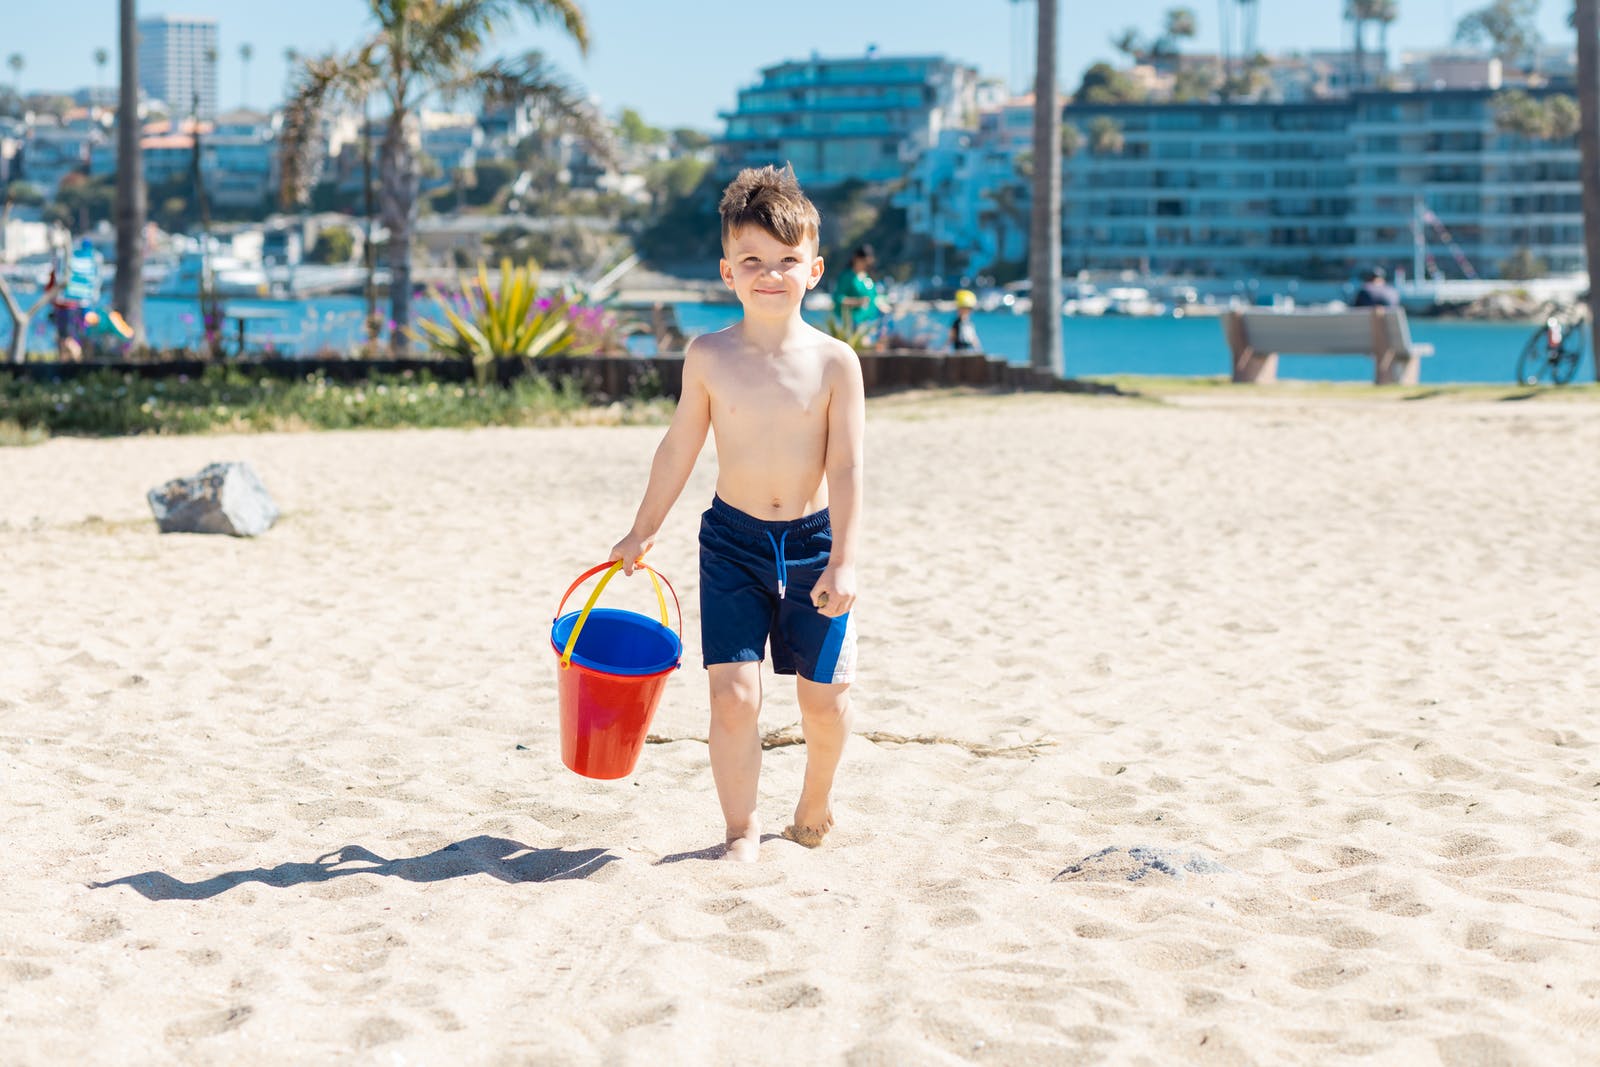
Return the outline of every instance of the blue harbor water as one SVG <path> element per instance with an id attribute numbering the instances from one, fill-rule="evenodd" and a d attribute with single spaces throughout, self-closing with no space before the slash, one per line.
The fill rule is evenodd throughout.
<path id="1" fill-rule="evenodd" d="M 1219 319 L 1207 317 L 1067 317 L 1062 320 L 1066 368 L 1071 376 L 1151 375 L 1208 377 L 1227 374 L 1230 362 Z M 1434 344 L 1436 354 L 1424 360 L 1421 377 L 1424 383 L 1511 383 L 1518 354 L 1535 327 L 1528 323 L 1473 323 L 1412 317 L 1413 339 Z M 363 302 L 359 297 L 339 296 L 297 301 L 228 301 L 228 310 L 258 309 L 268 317 L 252 317 L 245 326 L 248 347 L 291 355 L 354 351 L 362 338 Z M 144 306 L 150 343 L 162 347 L 197 346 L 201 336 L 194 300 L 147 298 Z M 1029 322 L 1026 315 L 975 312 L 974 320 L 985 351 L 1017 364 L 1027 361 Z M 1287 357 L 1280 359 L 1280 378 L 1362 381 L 1371 379 L 1372 361 L 1364 357 Z M 735 322 L 740 312 L 735 304 L 676 304 L 680 328 L 691 337 Z M 942 347 L 952 315 L 927 314 L 896 324 L 903 331 Z M 46 313 L 35 317 L 29 347 L 37 352 L 53 349 L 53 337 Z M 1578 371 L 1578 381 L 1594 380 L 1591 353 Z M 416 316 L 428 315 L 429 303 L 420 300 L 413 308 Z M 229 321 L 229 341 L 237 338 L 237 322 Z M 824 316 L 807 313 L 818 324 Z"/>
<path id="2" fill-rule="evenodd" d="M 1231 364 L 1220 320 L 1213 317 L 1169 318 L 1063 317 L 1063 344 L 1067 374 L 1076 377 L 1131 375 L 1198 377 L 1227 376 Z M 1434 344 L 1436 354 L 1424 359 L 1420 377 L 1424 383 L 1513 383 L 1518 354 L 1536 326 L 1531 323 L 1479 323 L 1411 317 L 1410 326 L 1414 341 Z M 975 312 L 974 320 L 985 351 L 1013 363 L 1027 363 L 1030 325 L 1027 315 Z M 1279 365 L 1279 378 L 1371 382 L 1374 367 L 1370 357 L 1282 356 Z M 736 320 L 739 308 L 728 305 L 679 305 L 681 327 L 690 334 L 723 327 Z M 926 316 L 927 322 L 910 324 L 913 335 L 935 337 L 938 348 L 947 334 L 952 314 Z M 1586 354 L 1576 381 L 1594 380 L 1592 354 Z"/>

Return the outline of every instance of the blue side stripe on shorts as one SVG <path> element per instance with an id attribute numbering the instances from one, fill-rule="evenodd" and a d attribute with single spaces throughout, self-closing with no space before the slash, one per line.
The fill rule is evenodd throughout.
<path id="1" fill-rule="evenodd" d="M 830 620 L 829 627 L 820 650 L 815 671 L 816 681 L 826 684 L 833 682 L 838 660 L 849 625 L 850 613 Z"/>

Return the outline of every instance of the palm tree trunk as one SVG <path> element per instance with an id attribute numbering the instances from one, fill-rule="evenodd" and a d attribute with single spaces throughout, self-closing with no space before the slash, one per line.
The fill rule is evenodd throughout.
<path id="1" fill-rule="evenodd" d="M 371 123 L 368 97 L 364 95 L 362 106 L 362 132 L 361 136 L 364 228 L 363 259 L 365 267 L 364 295 L 365 311 L 365 340 L 364 354 L 370 359 L 378 356 L 378 340 L 382 324 L 377 309 L 376 266 L 376 253 L 373 243 L 373 194 L 371 136 Z"/>
<path id="2" fill-rule="evenodd" d="M 1355 34 L 1354 43 L 1354 51 L 1356 66 L 1355 87 L 1364 88 L 1366 84 L 1365 43 L 1364 32 L 1365 20 L 1358 14 L 1354 14 L 1353 21 Z"/>
<path id="3" fill-rule="evenodd" d="M 407 354 L 409 343 L 408 333 L 411 290 L 411 250 L 419 181 L 415 157 L 411 149 L 406 129 L 407 113 L 397 108 L 391 115 L 381 149 L 380 162 L 380 197 L 383 222 L 389 233 L 388 258 L 390 269 L 391 353 L 398 358 Z"/>
<path id="4" fill-rule="evenodd" d="M 119 0 L 120 37 L 119 42 L 120 81 L 117 120 L 116 242 L 117 266 L 113 291 L 113 303 L 133 332 L 132 342 L 135 347 L 144 345 L 143 306 L 144 233 L 147 212 L 146 191 L 139 134 L 136 0 Z"/>
<path id="5" fill-rule="evenodd" d="M 1579 137 L 1582 181 L 1581 185 L 1586 257 L 1589 280 L 1588 302 L 1590 312 L 1591 352 L 1600 353 L 1600 282 L 1600 0 L 1577 0 L 1575 22 L 1578 44 L 1578 94 L 1581 117 Z M 1600 382 L 1600 355 L 1596 355 L 1596 380 Z"/>
<path id="6" fill-rule="evenodd" d="M 1036 63 L 1033 138 L 1033 179 L 1029 253 L 1032 306 L 1030 316 L 1030 366 L 1060 376 L 1064 374 L 1060 304 L 1061 276 L 1061 112 L 1056 88 L 1058 0 L 1037 0 Z"/>

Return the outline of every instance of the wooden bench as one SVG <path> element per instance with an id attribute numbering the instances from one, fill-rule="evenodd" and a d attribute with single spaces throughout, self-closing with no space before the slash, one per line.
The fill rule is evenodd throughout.
<path id="1" fill-rule="evenodd" d="M 1278 355 L 1366 355 L 1374 360 L 1376 384 L 1415 384 L 1419 382 L 1421 357 L 1433 354 L 1433 345 L 1412 342 L 1403 308 L 1363 307 L 1341 311 L 1275 312 L 1268 309 L 1226 312 L 1221 321 L 1232 355 L 1232 381 L 1237 382 L 1271 382 L 1277 379 Z"/>

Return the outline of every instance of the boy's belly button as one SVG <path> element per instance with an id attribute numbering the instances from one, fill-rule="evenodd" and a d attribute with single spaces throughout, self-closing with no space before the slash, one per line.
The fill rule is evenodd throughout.
<path id="1" fill-rule="evenodd" d="M 771 503 L 771 507 L 776 510 L 781 510 L 783 505 L 781 500 L 774 498 Z"/>

